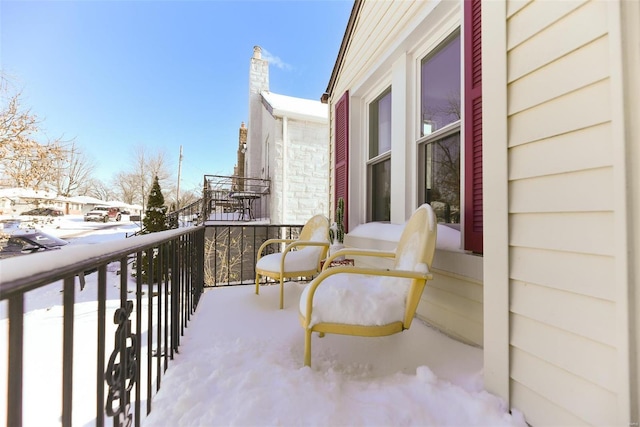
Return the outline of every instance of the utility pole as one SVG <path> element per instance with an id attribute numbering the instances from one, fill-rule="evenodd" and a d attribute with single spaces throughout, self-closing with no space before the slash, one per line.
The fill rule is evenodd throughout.
<path id="1" fill-rule="evenodd" d="M 183 147 L 181 144 L 180 147 L 179 159 L 178 172 L 177 184 L 176 205 L 176 211 L 179 210 L 180 206 L 180 199 L 179 201 L 180 194 L 180 190 L 181 170 L 181 166 L 183 155 Z"/>
<path id="2" fill-rule="evenodd" d="M 142 224 L 143 224 L 142 218 L 145 213 L 145 202 L 144 181 L 144 162 L 142 162 L 141 165 L 141 185 L 142 211 L 140 215 L 141 230 L 143 228 Z"/>

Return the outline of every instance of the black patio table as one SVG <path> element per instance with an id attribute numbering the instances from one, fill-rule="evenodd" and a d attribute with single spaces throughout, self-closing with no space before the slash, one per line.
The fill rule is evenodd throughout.
<path id="1" fill-rule="evenodd" d="M 234 192 L 230 194 L 230 198 L 241 201 L 242 207 L 243 219 L 248 212 L 249 219 L 255 219 L 253 211 L 253 205 L 256 199 L 260 198 L 262 194 L 258 193 L 249 191 L 240 191 L 238 192 Z"/>

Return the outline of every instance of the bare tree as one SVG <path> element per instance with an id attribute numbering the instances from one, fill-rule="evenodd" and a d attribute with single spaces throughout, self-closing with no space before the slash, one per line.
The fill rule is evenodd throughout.
<path id="1" fill-rule="evenodd" d="M 136 175 L 131 173 L 119 172 L 113 180 L 113 184 L 112 187 L 117 191 L 119 200 L 129 204 L 137 204 L 141 193 L 140 187 L 138 185 L 140 181 Z"/>
<path id="2" fill-rule="evenodd" d="M 111 200 L 116 198 L 116 195 L 112 189 L 112 187 L 99 180 L 95 179 L 89 179 L 87 182 L 87 188 L 81 192 L 85 195 L 97 198 L 106 201 Z"/>
<path id="3" fill-rule="evenodd" d="M 194 191 L 192 190 L 188 190 L 183 192 L 180 194 L 180 201 L 179 205 L 181 208 L 189 205 L 199 200 L 202 196 Z"/>
<path id="4" fill-rule="evenodd" d="M 160 183 L 167 193 L 170 194 L 173 184 L 169 178 L 171 175 L 165 152 L 162 150 L 150 152 L 148 148 L 141 144 L 133 147 L 133 153 L 131 167 L 128 171 L 119 174 L 117 179 L 123 181 L 118 183 L 122 198 L 125 199 L 132 193 L 136 195 L 130 199 L 141 205 L 147 199 L 154 177 L 157 176 Z"/>
<path id="5" fill-rule="evenodd" d="M 164 181 L 168 180 L 171 175 L 167 162 L 166 158 L 166 154 L 162 149 L 161 151 L 157 151 L 146 156 L 146 165 L 145 169 L 147 174 L 153 177 L 157 176 L 159 181 Z M 153 178 L 150 180 L 153 181 Z"/>
<path id="6" fill-rule="evenodd" d="M 45 143 L 39 143 L 35 136 L 40 132 L 39 123 L 36 115 L 22 108 L 20 104 L 20 91 L 10 95 L 10 84 L 4 76 L 0 74 L 0 97 L 1 101 L 0 118 L 0 171 L 3 177 L 3 185 L 37 189 L 53 182 L 57 174 L 56 164 L 64 158 L 64 152 L 61 139 L 50 140 Z"/>
<path id="7" fill-rule="evenodd" d="M 228 284 L 239 282 L 243 265 L 243 258 L 248 254 L 253 255 L 253 248 L 248 245 L 241 245 L 244 241 L 242 234 L 244 230 L 240 227 L 233 228 L 220 228 L 215 230 L 220 235 L 212 239 L 209 235 L 205 240 L 205 259 L 208 260 L 205 264 L 204 268 L 205 280 L 205 285 Z M 253 275 L 246 275 L 246 279 L 253 280 Z"/>
<path id="8" fill-rule="evenodd" d="M 58 194 L 65 196 L 71 196 L 86 192 L 87 188 L 86 184 L 90 179 L 95 167 L 94 163 L 86 157 L 79 147 L 76 146 L 75 142 L 71 142 L 64 150 L 66 156 L 58 162 L 59 173 L 56 176 L 55 183 Z"/>

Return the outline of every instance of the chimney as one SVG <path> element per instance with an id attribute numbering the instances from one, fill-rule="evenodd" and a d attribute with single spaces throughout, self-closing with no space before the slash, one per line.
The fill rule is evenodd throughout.
<path id="1" fill-rule="evenodd" d="M 240 145 L 247 142 L 247 129 L 244 122 L 241 122 L 241 126 L 239 130 L 239 141 Z"/>
<path id="2" fill-rule="evenodd" d="M 267 134 L 267 130 L 263 128 L 263 106 L 261 93 L 264 91 L 269 91 L 269 62 L 262 58 L 262 50 L 260 46 L 254 46 L 253 53 L 250 62 L 249 89 L 249 111 L 246 134 L 247 144 L 251 149 L 250 155 L 245 156 L 244 169 L 244 176 L 254 178 L 264 178 L 264 153 L 263 145 L 266 140 Z"/>
<path id="3" fill-rule="evenodd" d="M 245 176 L 245 158 L 247 150 L 247 129 L 244 122 L 242 122 L 239 131 L 239 143 L 237 153 L 237 169 L 234 173 L 237 177 L 244 178 Z M 240 180 L 240 185 L 245 181 Z"/>
<path id="4" fill-rule="evenodd" d="M 262 52 L 261 46 L 254 46 L 253 55 L 251 59 L 250 72 L 250 95 L 260 94 L 263 91 L 269 91 L 269 72 L 268 61 L 262 59 L 261 50 Z"/>

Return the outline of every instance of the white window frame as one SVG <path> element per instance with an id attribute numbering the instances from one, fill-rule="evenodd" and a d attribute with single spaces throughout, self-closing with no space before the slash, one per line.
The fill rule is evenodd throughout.
<path id="1" fill-rule="evenodd" d="M 421 132 L 423 124 L 421 102 L 422 86 L 421 81 L 423 60 L 434 52 L 457 32 L 461 42 L 460 56 L 461 72 L 460 87 L 460 102 L 461 116 L 464 109 L 464 81 L 463 77 L 464 49 L 462 34 L 461 21 L 455 21 L 448 26 L 440 29 L 436 36 L 432 36 L 429 41 L 422 44 L 420 49 L 416 49 L 413 57 L 416 89 L 413 116 L 415 120 L 415 131 L 416 167 L 416 201 L 418 206 L 426 202 L 424 187 L 426 171 L 425 162 L 425 153 L 427 144 L 432 143 L 455 134 L 459 134 L 460 144 L 460 220 L 459 229 L 463 230 L 462 212 L 464 212 L 464 150 L 463 127 L 463 117 L 454 122 L 450 123 L 430 134 L 423 136 Z"/>
<path id="2" fill-rule="evenodd" d="M 370 108 L 372 104 L 379 101 L 388 95 L 391 95 L 391 103 L 393 103 L 393 89 L 391 84 L 384 89 L 370 102 L 366 104 L 367 139 L 367 147 L 366 164 L 365 171 L 366 169 L 367 221 L 373 221 L 373 204 L 375 195 L 372 193 L 373 181 L 373 167 L 388 161 L 391 169 L 391 162 L 392 144 L 390 140 L 389 148 L 387 151 L 380 153 L 371 158 L 369 158 L 371 150 L 371 138 L 372 136 L 369 130 L 371 121 L 370 112 Z M 393 114 L 391 117 L 391 123 L 393 123 Z"/>
<path id="3" fill-rule="evenodd" d="M 387 88 L 392 87 L 392 146 L 390 155 L 392 168 L 391 179 L 391 223 L 402 224 L 413 213 L 418 205 L 418 189 L 419 145 L 421 138 L 419 125 L 420 107 L 420 97 L 417 93 L 420 87 L 421 60 L 453 33 L 461 28 L 461 3 L 449 2 L 438 2 L 423 11 L 424 18 L 415 26 L 407 29 L 388 49 L 375 57 L 374 65 L 352 82 L 349 89 L 350 99 L 350 117 L 349 121 L 350 143 L 349 161 L 350 189 L 350 227 L 370 222 L 369 165 L 370 161 L 383 159 L 369 159 L 369 105 L 381 95 Z M 461 136 L 464 130 L 462 123 Z"/>

